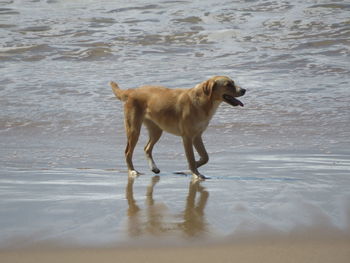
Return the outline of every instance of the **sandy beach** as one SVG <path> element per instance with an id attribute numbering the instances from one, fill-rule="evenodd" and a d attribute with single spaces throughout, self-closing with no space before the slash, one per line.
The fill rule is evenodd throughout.
<path id="1" fill-rule="evenodd" d="M 150 263 L 165 262 L 176 263 L 199 262 L 207 263 L 216 262 L 228 263 L 231 262 L 245 262 L 249 263 L 262 262 L 271 263 L 275 262 L 322 263 L 334 262 L 335 263 L 345 263 L 349 262 L 350 254 L 350 239 L 320 240 L 269 240 L 269 239 L 232 244 L 211 245 L 183 247 L 144 248 L 140 247 L 124 248 L 107 248 L 77 249 L 37 248 L 22 250 L 0 251 L 0 261 L 6 263 L 15 263 L 68 262 L 88 263 L 97 262 L 119 262 L 132 263 L 141 262 Z"/>
<path id="2" fill-rule="evenodd" d="M 46 197 L 50 200 L 31 203 L 32 213 L 42 216 L 39 220 L 40 227 L 35 223 L 24 220 L 22 234 L 15 238 L 5 240 L 7 244 L 0 251 L 0 261 L 5 263 L 76 262 L 80 263 L 99 262 L 150 262 L 172 262 L 176 263 L 197 262 L 276 262 L 320 263 L 324 262 L 347 263 L 350 257 L 350 240 L 349 215 L 345 215 L 343 227 L 339 228 L 317 208 L 307 205 L 308 212 L 302 209 L 302 203 L 290 211 L 302 217 L 309 216 L 310 224 L 306 225 L 295 219 L 290 220 L 284 210 L 280 211 L 273 209 L 270 214 L 278 217 L 276 221 L 260 215 L 256 223 L 250 219 L 255 215 L 243 216 L 248 208 L 241 203 L 237 205 L 234 216 L 227 212 L 229 205 L 222 192 L 225 188 L 219 180 L 214 180 L 210 183 L 193 183 L 188 177 L 145 176 L 141 178 L 122 180 L 127 182 L 124 189 L 125 193 L 124 205 L 120 203 L 109 204 L 106 197 L 98 198 L 97 192 L 93 193 L 93 198 L 74 200 L 67 199 L 58 207 L 55 193 L 47 194 L 48 190 L 41 187 Z M 84 171 L 79 185 L 77 174 L 72 178 L 78 186 L 73 189 L 75 198 L 79 197 L 86 186 L 86 171 Z M 102 210 L 87 204 L 91 201 L 105 207 L 114 207 L 113 211 L 106 213 L 112 221 L 105 219 Z M 244 184 L 252 181 L 252 187 L 259 180 L 239 178 L 227 182 L 230 188 L 238 181 L 243 180 Z M 161 198 L 173 197 L 173 192 L 185 191 L 187 195 L 169 201 L 165 201 Z M 102 174 L 93 175 L 90 171 L 89 180 L 91 185 L 99 185 L 94 180 L 103 178 Z M 278 224 L 283 223 L 295 226 L 289 231 L 279 229 Z M 109 177 L 105 175 L 106 185 L 111 184 L 118 193 L 120 184 L 113 184 Z M 125 221 L 114 215 L 116 210 L 123 211 Z M 240 220 L 238 229 L 232 233 L 232 222 Z M 72 210 L 66 215 L 60 213 L 61 218 L 57 218 L 57 210 Z M 161 182 L 167 180 L 165 187 L 173 186 L 172 192 L 161 187 Z M 208 190 L 208 184 L 213 188 L 220 187 L 217 195 L 213 189 Z M 219 231 L 220 227 L 230 228 L 229 232 Z M 183 207 L 176 210 L 176 204 L 180 201 Z M 64 185 L 73 185 L 66 177 Z M 222 202 L 222 209 L 215 207 L 218 202 Z M 51 182 L 49 189 L 53 190 L 55 183 Z M 56 211 L 46 212 L 52 206 Z M 108 197 L 115 202 L 115 195 Z M 211 203 L 210 198 L 219 198 Z M 68 175 L 61 172 L 60 176 L 65 177 Z M 90 207 L 97 212 L 91 214 Z M 47 229 L 38 233 L 37 229 Z M 177 188 L 175 185 L 173 180 L 177 180 Z M 252 212 L 257 216 L 259 211 Z M 99 214 L 101 218 L 97 219 L 96 214 Z M 190 186 L 187 193 L 186 186 Z M 27 238 L 20 237 L 26 234 Z"/>
<path id="3" fill-rule="evenodd" d="M 7 263 L 18 262 L 131 262 L 234 262 L 348 262 L 350 251 L 349 211 L 347 206 L 339 208 L 345 213 L 342 217 L 342 223 L 339 227 L 328 213 L 308 201 L 292 200 L 288 189 L 285 196 L 278 190 L 279 194 L 264 201 L 271 204 L 262 210 L 257 208 L 252 209 L 244 200 L 252 198 L 249 194 L 234 198 L 229 193 L 229 189 L 242 188 L 248 193 L 263 185 L 269 185 L 271 191 L 277 190 L 283 182 L 284 187 L 291 188 L 301 183 L 291 177 L 287 180 L 275 177 L 263 178 L 244 178 L 240 177 L 214 178 L 205 182 L 192 182 L 188 176 L 164 175 L 151 177 L 145 175 L 138 178 L 120 179 L 121 183 L 115 180 L 115 171 L 92 171 L 80 170 L 71 175 L 69 171 L 42 171 L 42 175 L 31 176 L 37 179 L 32 183 L 20 185 L 16 182 L 21 198 L 13 197 L 12 203 L 25 210 L 25 204 L 32 210 L 25 215 L 34 216 L 32 220 L 15 217 L 8 205 L 6 209 L 8 218 L 12 218 L 17 224 L 12 223 L 3 230 L 3 246 L 0 252 L 0 260 Z M 290 199 L 287 208 L 277 208 L 284 198 Z M 308 187 L 304 189 L 317 195 L 318 190 Z M 40 188 L 42 193 L 36 196 L 32 193 Z M 111 192 L 107 196 L 102 192 Z M 90 185 L 97 189 L 91 190 Z M 298 185 L 299 192 L 302 187 Z"/>

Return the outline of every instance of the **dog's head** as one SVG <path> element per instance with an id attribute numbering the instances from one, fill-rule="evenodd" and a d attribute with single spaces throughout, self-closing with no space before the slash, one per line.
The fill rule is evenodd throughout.
<path id="1" fill-rule="evenodd" d="M 244 106 L 242 102 L 235 98 L 242 96 L 246 93 L 246 90 L 235 84 L 233 80 L 228 77 L 224 76 L 215 76 L 206 81 L 202 85 L 202 89 L 203 87 L 204 94 L 210 97 L 214 100 L 223 101 L 233 106 Z"/>

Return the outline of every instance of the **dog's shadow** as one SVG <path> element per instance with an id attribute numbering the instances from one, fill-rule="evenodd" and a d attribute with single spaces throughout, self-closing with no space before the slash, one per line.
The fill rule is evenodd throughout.
<path id="1" fill-rule="evenodd" d="M 206 223 L 204 211 L 209 197 L 208 191 L 202 186 L 200 181 L 191 181 L 190 183 L 184 210 L 180 213 L 172 213 L 165 204 L 165 202 L 157 201 L 153 198 L 153 194 L 155 186 L 160 180 L 160 176 L 153 176 L 147 189 L 146 196 L 146 204 L 144 208 L 140 208 L 135 199 L 133 190 L 135 178 L 129 177 L 126 189 L 126 197 L 128 204 L 127 214 L 128 222 L 127 232 L 130 237 L 151 236 L 184 236 L 189 238 L 202 236 L 208 233 L 208 224 Z"/>

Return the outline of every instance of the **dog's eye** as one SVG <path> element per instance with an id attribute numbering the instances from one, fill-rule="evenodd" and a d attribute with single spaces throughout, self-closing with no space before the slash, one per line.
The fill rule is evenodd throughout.
<path id="1" fill-rule="evenodd" d="M 228 85 L 227 86 L 231 88 L 235 88 L 235 84 L 233 82 L 231 83 L 232 82 L 228 83 Z"/>

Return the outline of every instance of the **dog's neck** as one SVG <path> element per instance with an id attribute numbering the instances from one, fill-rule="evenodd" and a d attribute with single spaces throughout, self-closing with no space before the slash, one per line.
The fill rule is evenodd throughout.
<path id="1" fill-rule="evenodd" d="M 212 104 L 212 106 L 210 110 L 209 108 L 208 114 L 210 117 L 210 119 L 214 116 L 218 108 L 221 103 L 221 101 L 219 101 L 215 100 Z"/>
<path id="2" fill-rule="evenodd" d="M 201 84 L 197 84 L 192 90 L 192 94 L 194 103 L 204 110 L 205 113 L 208 118 L 209 116 L 209 121 L 214 115 L 217 109 L 221 103 L 223 101 L 213 100 L 212 99 L 212 94 L 209 96 L 205 94 L 204 93 L 203 89 Z"/>

